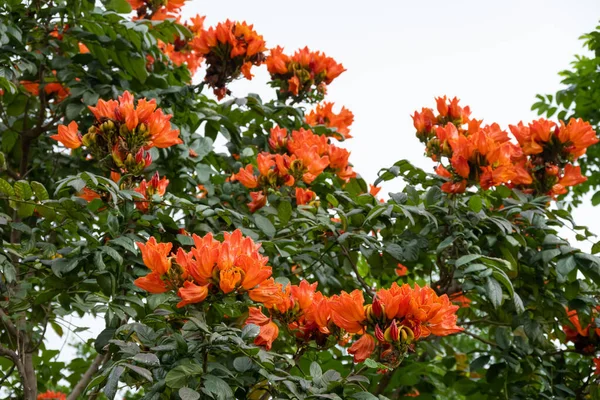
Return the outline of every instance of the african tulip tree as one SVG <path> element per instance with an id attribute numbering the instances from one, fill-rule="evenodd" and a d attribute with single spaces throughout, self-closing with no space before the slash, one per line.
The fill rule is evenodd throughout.
<path id="1" fill-rule="evenodd" d="M 179 16 L 183 1 L 112 0 L 97 8 L 86 0 L 24 3 L 14 0 L 3 3 L 0 30 L 1 99 L 0 225 L 3 244 L 0 254 L 0 356 L 2 395 L 32 399 L 71 399 L 102 394 L 111 400 L 123 388 L 129 398 L 223 399 L 386 398 L 583 398 L 597 395 L 596 370 L 600 329 L 597 325 L 600 261 L 557 236 L 559 227 L 574 225 L 567 211 L 553 207 L 553 199 L 586 180 L 576 162 L 599 139 L 585 120 L 519 122 L 506 128 L 482 122 L 455 98 L 437 97 L 436 106 L 413 113 L 415 135 L 436 165 L 433 175 L 402 161 L 382 170 L 371 186 L 359 175 L 343 142 L 362 133 L 352 131 L 353 112 L 325 100 L 328 86 L 343 83 L 344 66 L 329 55 L 306 48 L 291 52 L 263 37 L 251 23 L 227 20 L 209 28 L 201 15 L 186 21 Z M 104 328 L 96 338 L 80 345 L 78 358 L 60 363 L 44 338 L 49 328 L 62 335 L 68 316 L 93 315 Z M 257 68 L 267 68 L 276 101 L 232 92 L 229 85 L 236 79 L 250 79 Z M 407 183 L 403 191 L 378 199 L 382 184 L 397 178 Z M 227 140 L 226 151 L 212 148 L 219 135 Z M 592 235 L 585 227 L 574 226 L 583 240 Z"/>

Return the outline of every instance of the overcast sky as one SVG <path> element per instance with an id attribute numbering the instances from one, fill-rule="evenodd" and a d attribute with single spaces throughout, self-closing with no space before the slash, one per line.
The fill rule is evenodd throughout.
<path id="1" fill-rule="evenodd" d="M 268 47 L 283 46 L 289 54 L 301 47 L 322 51 L 342 63 L 348 69 L 328 87 L 327 99 L 350 109 L 356 117 L 350 133 L 355 137 L 343 145 L 352 151 L 351 160 L 356 170 L 370 183 L 376 178 L 378 170 L 403 158 L 430 172 L 434 164 L 423 156 L 423 147 L 415 137 L 410 114 L 424 106 L 435 107 L 434 97 L 444 95 L 460 97 L 462 105 L 471 105 L 472 116 L 488 123 L 497 122 L 508 130 L 508 125 L 537 118 L 530 108 L 537 93 L 554 93 L 560 88 L 558 72 L 568 67 L 574 55 L 583 53 L 579 36 L 594 29 L 600 18 L 600 0 L 565 0 L 443 1 L 361 1 L 307 0 L 295 2 L 269 0 L 251 1 L 232 0 L 222 1 L 189 0 L 183 11 L 184 20 L 200 13 L 207 16 L 206 25 L 211 26 L 226 19 L 248 21 L 265 38 Z M 234 95 L 243 96 L 249 92 L 257 93 L 266 99 L 274 98 L 273 90 L 266 85 L 268 75 L 265 67 L 254 70 L 255 80 L 236 82 L 232 87 Z M 589 202 L 575 212 L 575 220 L 584 226 L 600 220 L 600 207 L 590 207 Z M 78 333 L 81 338 L 95 337 L 104 328 L 102 320 L 93 322 L 90 331 Z M 64 341 L 52 333 L 49 337 L 49 347 L 59 349 Z M 66 346 L 58 358 L 67 360 L 74 354 Z M 384 186 L 384 192 L 397 189 L 394 185 Z M 579 243 L 579 247 L 589 250 L 589 244 Z M 600 231 L 600 226 L 591 226 L 592 230 Z M 80 340 L 71 336 L 69 340 Z"/>

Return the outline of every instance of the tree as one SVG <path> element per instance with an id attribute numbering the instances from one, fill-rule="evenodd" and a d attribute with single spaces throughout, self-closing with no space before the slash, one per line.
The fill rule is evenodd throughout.
<path id="1" fill-rule="evenodd" d="M 565 86 L 554 95 L 536 95 L 538 101 L 532 106 L 532 110 L 537 110 L 538 114 L 545 115 L 549 118 L 556 114 L 560 120 L 567 120 L 573 118 L 579 118 L 588 121 L 597 131 L 600 125 L 600 25 L 594 31 L 580 36 L 585 48 L 592 53 L 591 56 L 581 55 L 575 56 L 575 60 L 571 62 L 572 68 L 559 73 Z M 600 175 L 598 174 L 600 162 L 600 146 L 592 146 L 580 163 L 583 172 L 589 179 L 573 190 L 572 197 L 574 205 L 580 204 L 582 195 L 592 191 L 596 191 L 592 198 L 593 206 L 600 204 L 600 194 L 597 190 L 600 186 Z"/>
<path id="2" fill-rule="evenodd" d="M 600 260 L 575 248 L 556 233 L 565 225 L 588 241 L 593 233 L 573 222 L 568 210 L 549 207 L 553 199 L 586 180 L 575 163 L 597 139 L 589 123 L 575 120 L 564 124 L 541 120 L 509 127 L 513 138 L 497 124 L 483 126 L 457 99 L 436 98 L 436 110 L 427 107 L 413 115 L 416 135 L 438 166 L 433 176 L 402 160 L 383 170 L 371 187 L 353 169 L 342 141 L 351 139 L 352 112 L 324 101 L 328 85 L 338 81 L 345 68 L 328 55 L 305 48 L 291 54 L 280 48 L 267 49 L 265 40 L 246 22 L 226 21 L 208 29 L 200 15 L 185 23 L 176 18 L 184 1 L 111 0 L 96 9 L 94 1 L 34 2 L 8 1 L 2 4 L 0 98 L 1 132 L 0 217 L 3 246 L 0 255 L 0 356 L 2 396 L 29 398 L 115 397 L 119 389 L 127 389 L 127 398 L 223 399 L 386 398 L 583 398 L 598 396 L 596 369 L 600 329 L 597 324 Z M 52 360 L 57 352 L 43 342 L 48 327 L 61 334 L 66 316 L 95 315 L 106 327 L 96 339 L 82 345 L 78 357 L 66 364 Z M 253 69 L 267 67 L 278 100 L 264 101 L 256 95 L 233 97 L 228 85 L 235 79 L 251 79 Z M 385 200 L 377 199 L 381 182 L 402 179 L 407 187 Z M 212 147 L 218 136 L 227 139 L 226 152 Z M 191 82 L 200 65 L 205 74 L 200 85 Z"/>

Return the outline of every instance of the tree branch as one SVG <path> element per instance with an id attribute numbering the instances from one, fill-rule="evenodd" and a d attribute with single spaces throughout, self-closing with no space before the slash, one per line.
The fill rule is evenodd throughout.
<path id="1" fill-rule="evenodd" d="M 341 244 L 340 243 L 340 247 L 345 255 L 349 261 L 356 275 L 357 279 L 363 287 L 368 294 L 372 297 L 376 296 L 373 290 L 362 277 L 359 273 L 357 265 L 355 264 L 350 255 L 347 249 Z"/>
<path id="2" fill-rule="evenodd" d="M 461 332 L 465 334 L 466 334 L 481 342 L 489 345 L 493 347 L 497 347 L 498 346 L 497 344 L 486 339 L 480 336 L 465 330 Z"/>
<path id="3" fill-rule="evenodd" d="M 12 350 L 8 349 L 4 347 L 0 343 L 0 356 L 8 358 L 13 362 L 17 369 L 19 373 L 23 387 L 24 391 L 27 393 L 30 386 L 29 384 L 28 377 L 24 365 L 16 352 Z M 9 372 L 3 380 L 7 378 L 10 374 Z"/>
<path id="4" fill-rule="evenodd" d="M 87 386 L 101 366 L 109 357 L 108 351 L 105 355 L 99 354 L 97 355 L 79 381 L 75 386 L 70 394 L 65 398 L 68 400 L 76 400 L 83 392 Z"/>

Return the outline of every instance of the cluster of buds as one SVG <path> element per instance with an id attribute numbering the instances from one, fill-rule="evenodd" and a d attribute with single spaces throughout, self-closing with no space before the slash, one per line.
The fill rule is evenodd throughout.
<path id="1" fill-rule="evenodd" d="M 318 135 L 309 130 L 302 129 L 293 131 L 289 134 L 285 128 L 275 127 L 271 131 L 268 141 L 271 153 L 263 152 L 257 155 L 257 176 L 252 163 L 241 169 L 233 176 L 233 180 L 237 180 L 249 189 L 260 189 L 260 192 L 251 193 L 253 201 L 249 205 L 252 213 L 266 204 L 269 189 L 279 191 L 283 187 L 296 187 L 295 196 L 297 205 L 312 203 L 317 195 L 312 191 L 299 185 L 309 185 L 320 175 L 326 171 L 333 173 L 346 182 L 357 175 L 349 163 L 349 153 L 346 149 L 338 147 L 329 142 L 328 136 Z"/>
<path id="2" fill-rule="evenodd" d="M 177 18 L 177 15 L 184 4 L 186 0 L 127 0 L 131 7 L 136 12 L 136 16 L 132 19 L 164 20 L 168 18 Z"/>
<path id="3" fill-rule="evenodd" d="M 291 99 L 295 102 L 307 101 L 316 102 L 323 100 L 328 85 L 345 70 L 342 64 L 337 63 L 334 59 L 320 52 L 313 52 L 306 47 L 297 51 L 291 56 L 284 54 L 283 48 L 279 47 L 270 50 L 270 54 L 265 61 L 272 80 L 271 85 L 279 88 L 278 98 L 283 101 Z"/>
<path id="4" fill-rule="evenodd" d="M 545 194 L 553 196 L 566 193 L 565 186 L 572 186 L 585 181 L 578 168 L 568 163 L 585 153 L 586 148 L 599 141 L 590 125 L 580 120 L 571 120 L 568 125 L 561 123 L 560 127 L 550 121 L 542 120 L 536 121 L 526 127 L 521 123 L 517 126 L 509 126 L 518 143 L 513 142 L 506 131 L 502 130 L 498 124 L 482 125 L 482 121 L 470 118 L 470 107 L 461 107 L 457 98 L 448 101 L 445 96 L 437 99 L 437 115 L 431 108 L 424 108 L 412 116 L 419 140 L 426 145 L 426 154 L 439 164 L 436 168 L 436 173 L 448 181 L 442 185 L 442 190 L 449 193 L 462 193 L 470 185 L 480 185 L 484 190 L 500 185 L 519 188 L 523 191 L 540 195 Z"/>
<path id="5" fill-rule="evenodd" d="M 337 115 L 333 111 L 334 103 L 328 102 L 324 102 L 317 105 L 315 110 L 306 115 L 305 120 L 306 123 L 311 126 L 323 125 L 329 128 L 335 128 L 336 138 L 348 139 L 352 138 L 349 128 L 352 124 L 354 120 L 354 116 L 352 112 L 344 107 L 340 111 Z"/>
<path id="6" fill-rule="evenodd" d="M 252 80 L 251 68 L 262 64 L 265 59 L 264 52 L 266 50 L 265 43 L 262 36 L 257 34 L 253 29 L 253 25 L 249 25 L 245 22 L 234 22 L 229 20 L 207 30 L 201 29 L 192 41 L 190 46 L 206 59 L 207 68 L 205 82 L 214 89 L 215 95 L 220 99 L 231 92 L 227 89 L 227 84 L 243 75 L 248 80 Z"/>
<path id="7" fill-rule="evenodd" d="M 566 335 L 566 340 L 573 343 L 577 352 L 586 355 L 592 355 L 597 353 L 600 348 L 600 330 L 593 321 L 598 317 L 598 311 L 600 311 L 600 306 L 598 306 L 592 310 L 592 322 L 583 328 L 576 310 L 572 310 L 566 309 L 567 316 L 571 325 L 563 325 L 563 330 Z"/>
<path id="8" fill-rule="evenodd" d="M 103 166 L 112 171 L 138 175 L 152 162 L 151 155 L 146 151 L 153 147 L 165 148 L 182 143 L 178 130 L 171 129 L 170 119 L 171 115 L 164 114 L 162 110 L 156 108 L 156 100 L 141 99 L 134 106 L 134 97 L 127 91 L 117 100 L 99 101 L 96 107 L 89 107 L 96 120 L 84 136 L 79 133 L 77 123 L 73 121 L 67 126 L 59 125 L 57 134 L 50 137 L 67 147 L 74 150 L 84 145 L 88 153 Z"/>
<path id="9" fill-rule="evenodd" d="M 166 189 L 170 181 L 164 177 L 161 179 L 159 176 L 158 172 L 156 172 L 148 183 L 145 179 L 133 190 L 142 195 L 144 200 L 149 200 L 155 195 L 162 197 L 165 195 Z M 151 203 L 147 201 L 136 200 L 136 208 L 143 212 L 148 212 Z"/>

